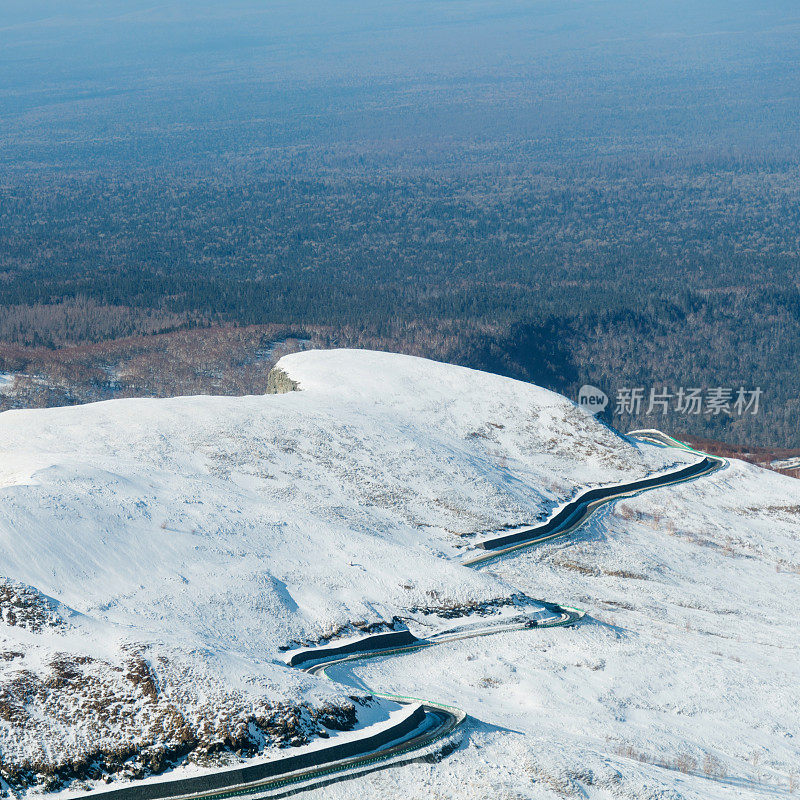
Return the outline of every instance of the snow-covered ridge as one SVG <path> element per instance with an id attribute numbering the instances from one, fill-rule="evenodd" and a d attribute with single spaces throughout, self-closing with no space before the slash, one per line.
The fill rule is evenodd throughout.
<path id="1" fill-rule="evenodd" d="M 55 788 L 71 770 L 87 777 L 118 771 L 145 752 L 131 775 L 162 770 L 181 752 L 202 761 L 218 750 L 258 751 L 292 739 L 312 737 L 329 724 L 353 724 L 357 709 L 339 688 L 285 667 L 279 648 L 287 642 L 316 641 L 357 621 L 377 622 L 412 616 L 421 629 L 436 629 L 435 613 L 511 596 L 516 588 L 496 576 L 468 571 L 451 560 L 475 534 L 534 520 L 580 487 L 638 477 L 669 466 L 681 455 L 632 443 L 599 424 L 566 399 L 528 384 L 421 359 L 362 351 L 312 351 L 285 357 L 278 365 L 301 391 L 269 396 L 118 400 L 77 407 L 5 412 L 0 417 L 0 560 L 3 575 L 50 598 L 69 613 L 69 628 L 35 632 L 9 624 L 1 625 L 0 710 L 0 745 L 5 764 L 18 765 L 20 782 L 49 771 Z M 118 697 L 100 713 L 88 699 Z M 53 685 L 60 686 L 57 709 L 47 703 Z"/>

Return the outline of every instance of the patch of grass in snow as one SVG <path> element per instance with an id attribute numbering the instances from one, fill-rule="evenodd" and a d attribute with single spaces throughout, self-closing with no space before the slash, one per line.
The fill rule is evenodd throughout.
<path id="1" fill-rule="evenodd" d="M 516 606 L 523 608 L 534 606 L 538 608 L 542 607 L 542 601 L 536 600 L 522 593 L 515 593 L 507 597 L 502 597 L 484 601 L 460 602 L 448 598 L 438 591 L 428 589 L 425 593 L 432 601 L 432 605 L 420 606 L 409 609 L 410 614 L 435 615 L 445 619 L 459 618 L 473 615 L 484 616 L 494 613 L 499 608 L 511 606 Z M 413 588 L 404 586 L 403 588 Z"/>
<path id="2" fill-rule="evenodd" d="M 238 757 L 255 755 L 267 748 L 303 745 L 317 735 L 327 736 L 327 729 L 349 730 L 356 722 L 356 710 L 353 701 L 327 702 L 316 707 L 292 702 L 276 702 L 221 688 L 215 693 L 207 686 L 199 686 L 162 656 L 154 663 L 142 648 L 130 647 L 122 664 L 66 653 L 53 653 L 42 671 L 9 667 L 0 672 L 0 778 L 17 792 L 33 787 L 54 792 L 76 781 L 140 778 L 161 773 L 182 761 L 199 764 L 225 764 Z"/>
<path id="3" fill-rule="evenodd" d="M 0 579 L 0 620 L 8 625 L 20 627 L 33 632 L 38 632 L 47 627 L 56 627 L 63 626 L 64 622 L 58 614 L 56 604 L 35 589 L 31 587 L 5 579 Z"/>
<path id="4" fill-rule="evenodd" d="M 586 575 L 596 577 L 616 577 L 625 579 L 646 580 L 650 580 L 649 576 L 644 574 L 624 569 L 604 569 L 594 565 L 587 564 L 568 558 L 561 553 L 557 552 L 550 559 L 551 563 L 559 567 Z"/>

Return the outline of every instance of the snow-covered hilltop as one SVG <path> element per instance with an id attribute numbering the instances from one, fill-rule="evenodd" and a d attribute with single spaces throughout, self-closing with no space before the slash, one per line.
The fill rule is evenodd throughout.
<path id="1" fill-rule="evenodd" d="M 378 719 L 381 710 L 350 698 L 343 688 L 286 667 L 280 649 L 353 633 L 367 625 L 408 625 L 421 631 L 443 625 L 445 617 L 539 597 L 561 603 L 588 595 L 574 588 L 588 573 L 566 565 L 560 584 L 506 570 L 469 570 L 455 560 L 479 535 L 536 520 L 583 487 L 635 478 L 691 460 L 688 454 L 634 443 L 604 427 L 563 397 L 530 385 L 453 366 L 398 355 L 345 350 L 304 352 L 280 360 L 277 385 L 298 390 L 266 396 L 120 400 L 77 407 L 7 412 L 0 416 L 0 667 L 0 777 L 19 786 L 80 788 L 74 780 L 154 774 L 178 762 L 213 763 L 236 751 L 243 757 Z M 635 572 L 627 562 L 617 573 Z"/>

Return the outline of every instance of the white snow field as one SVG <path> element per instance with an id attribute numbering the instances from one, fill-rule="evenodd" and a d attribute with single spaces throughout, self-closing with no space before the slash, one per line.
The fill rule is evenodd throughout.
<path id="1" fill-rule="evenodd" d="M 394 774 L 378 773 L 360 780 L 359 795 L 363 800 L 415 797 L 452 798 L 613 798 L 687 800 L 788 797 L 800 795 L 800 507 L 800 481 L 735 461 L 724 471 L 682 486 L 655 490 L 602 511 L 571 539 L 542 545 L 491 565 L 491 573 L 522 590 L 586 609 L 590 618 L 576 628 L 516 632 L 453 644 L 399 658 L 365 662 L 353 669 L 356 677 L 398 693 L 424 693 L 461 706 L 471 717 L 462 746 L 438 764 L 413 764 Z M 340 786 L 309 794 L 309 800 L 347 798 L 347 787 Z"/>
<path id="2" fill-rule="evenodd" d="M 162 773 L 177 777 L 227 760 L 284 753 L 279 743 L 301 743 L 350 725 L 377 722 L 391 710 L 350 700 L 352 690 L 285 666 L 281 648 L 358 634 L 365 625 L 403 621 L 419 634 L 470 621 L 466 611 L 511 598 L 535 611 L 531 597 L 584 607 L 593 620 L 574 629 L 509 633 L 450 644 L 357 667 L 373 688 L 453 703 L 475 716 L 462 747 L 439 764 L 398 768 L 325 789 L 324 796 L 561 796 L 699 797 L 770 793 L 798 762 L 791 721 L 798 719 L 797 608 L 800 482 L 740 465 L 689 485 L 652 492 L 603 512 L 573 541 L 542 546 L 473 571 L 454 560 L 484 534 L 535 520 L 586 486 L 618 482 L 675 467 L 695 458 L 689 453 L 636 444 L 604 427 L 564 398 L 529 384 L 397 354 L 339 350 L 285 356 L 277 365 L 300 389 L 276 396 L 119 400 L 85 406 L 0 413 L 0 706 L 0 779 L 28 791 L 77 791 L 110 774 L 116 781 Z M 684 773 L 671 768 L 682 757 L 700 764 Z M 719 768 L 728 777 L 693 774 Z"/>

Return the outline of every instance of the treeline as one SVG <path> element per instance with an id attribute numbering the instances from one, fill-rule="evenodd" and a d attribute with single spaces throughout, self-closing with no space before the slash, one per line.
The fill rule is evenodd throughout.
<path id="1" fill-rule="evenodd" d="M 51 303 L 36 302 L 30 305 L 12 305 L 4 307 L 0 313 L 0 342 L 19 344 L 29 347 L 41 347 L 56 348 L 70 345 L 116 339 L 138 335 L 150 335 L 179 329 L 200 322 L 196 314 L 189 315 L 149 308 L 102 304 L 84 295 L 80 295 Z"/>
<path id="2" fill-rule="evenodd" d="M 585 171 L 585 161 L 527 160 L 522 153 L 503 152 L 476 147 L 464 163 L 420 158 L 412 165 L 373 159 L 366 165 L 347 152 L 328 151 L 325 160 L 280 158 L 269 168 L 245 161 L 229 172 L 194 166 L 158 172 L 7 171 L 0 178 L 0 341 L 25 347 L 58 348 L 189 329 L 215 330 L 221 326 L 288 326 L 312 331 L 318 345 L 383 346 L 535 381 L 575 397 L 582 382 L 594 383 L 613 395 L 620 387 L 761 386 L 765 396 L 758 416 L 702 416 L 674 420 L 684 431 L 733 441 L 776 446 L 800 446 L 800 411 L 796 380 L 800 363 L 800 284 L 796 269 L 800 244 L 800 190 L 793 161 L 776 158 L 770 163 L 732 158 L 597 164 Z M 654 418 L 613 418 L 621 426 L 655 423 Z M 172 387 L 198 388 L 203 380 L 166 381 Z"/>

